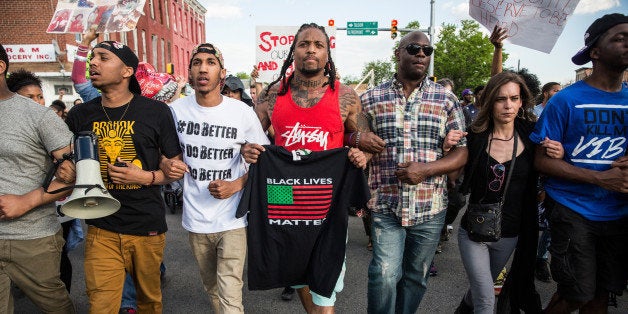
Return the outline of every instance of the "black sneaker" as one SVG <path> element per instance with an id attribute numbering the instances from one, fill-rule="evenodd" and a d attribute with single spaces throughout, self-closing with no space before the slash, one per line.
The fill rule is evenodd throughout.
<path id="1" fill-rule="evenodd" d="M 473 312 L 473 307 L 472 307 L 464 302 L 464 300 L 462 300 L 459 305 L 456 309 L 454 313 L 455 314 L 472 314 Z"/>
<path id="2" fill-rule="evenodd" d="M 535 277 L 540 281 L 548 283 L 551 282 L 551 277 L 550 272 L 547 261 L 543 259 L 537 259 L 536 263 L 535 272 Z"/>
<path id="3" fill-rule="evenodd" d="M 281 294 L 281 299 L 285 301 L 291 301 L 293 298 L 296 290 L 290 287 L 285 287 Z"/>

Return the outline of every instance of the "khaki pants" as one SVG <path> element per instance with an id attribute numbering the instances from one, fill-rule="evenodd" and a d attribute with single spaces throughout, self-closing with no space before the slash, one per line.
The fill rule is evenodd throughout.
<path id="1" fill-rule="evenodd" d="M 56 234 L 42 238 L 30 240 L 6 240 L 0 239 L 0 313 L 14 313 L 10 284 L 12 280 L 43 313 L 75 313 L 75 309 L 64 284 L 60 279 L 60 255 L 64 242 L 61 229 Z"/>
<path id="2" fill-rule="evenodd" d="M 242 301 L 242 296 L 243 282 L 242 278 L 247 248 L 246 233 L 246 228 L 238 229 L 215 233 L 207 234 L 189 233 L 189 240 L 192 251 L 199 267 L 202 280 L 205 289 L 209 296 L 213 313 L 244 313 Z"/>
<path id="3" fill-rule="evenodd" d="M 118 313 L 120 307 L 122 292 L 126 273 L 130 273 L 133 278 L 137 294 L 138 313 L 162 313 L 162 296 L 160 286 L 160 265 L 162 261 L 165 244 L 165 234 L 153 236 L 140 236 L 120 234 L 101 229 L 93 226 L 89 226 L 86 239 L 84 268 L 86 285 L 90 306 L 89 312 L 97 314 L 108 313 Z"/>

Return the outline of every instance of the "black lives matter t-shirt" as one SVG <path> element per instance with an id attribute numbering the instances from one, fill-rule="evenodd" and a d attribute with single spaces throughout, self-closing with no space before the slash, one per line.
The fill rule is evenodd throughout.
<path id="1" fill-rule="evenodd" d="M 369 199 L 369 191 L 363 171 L 352 165 L 347 157 L 348 148 L 340 148 L 326 151 L 314 152 L 298 160 L 293 160 L 293 155 L 297 152 L 290 152 L 281 147 L 268 145 L 265 152 L 261 154 L 256 164 L 251 164 L 247 183 L 236 216 L 241 217 L 249 211 L 248 242 L 248 284 L 250 290 L 262 290 L 302 284 L 308 285 L 311 290 L 321 295 L 330 297 L 340 273 L 345 255 L 348 220 L 348 206 L 362 207 Z"/>
<path id="2" fill-rule="evenodd" d="M 117 233 L 136 235 L 154 235 L 166 232 L 165 209 L 160 191 L 160 186 L 144 186 L 137 184 L 113 184 L 107 174 L 107 163 L 114 163 L 117 158 L 130 162 L 144 170 L 150 171 L 159 169 L 160 154 L 171 158 L 181 153 L 172 114 L 166 104 L 136 94 L 128 105 L 115 108 L 102 108 L 100 97 L 72 108 L 69 113 L 66 122 L 72 132 L 91 131 L 98 135 L 99 157 L 101 174 L 105 186 L 112 196 L 121 202 L 121 207 L 116 213 L 102 218 L 86 220 L 88 224 Z"/>

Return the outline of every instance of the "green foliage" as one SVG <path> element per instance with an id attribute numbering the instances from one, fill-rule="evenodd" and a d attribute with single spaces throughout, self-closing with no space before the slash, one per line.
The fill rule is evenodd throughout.
<path id="1" fill-rule="evenodd" d="M 352 75 L 347 75 L 349 76 L 345 76 L 341 77 L 341 81 L 344 85 L 348 85 L 355 84 L 359 83 L 361 79 L 356 77 Z"/>
<path id="2" fill-rule="evenodd" d="M 244 79 L 248 79 L 250 78 L 249 74 L 248 74 L 245 72 L 238 72 L 234 75 L 237 77 L 241 79 L 241 80 Z"/>
<path id="3" fill-rule="evenodd" d="M 409 29 L 420 29 L 420 22 L 415 20 L 408 23 L 404 28 Z M 401 37 L 402 37 L 408 33 L 410 32 L 404 31 L 400 31 Z"/>
<path id="4" fill-rule="evenodd" d="M 438 37 L 438 41 L 435 45 L 434 60 L 434 74 L 438 79 L 445 78 L 451 78 L 455 85 L 455 94 L 459 96 L 464 88 L 474 88 L 479 85 L 484 85 L 490 77 L 491 66 L 494 48 L 490 41 L 488 36 L 482 34 L 479 29 L 480 25 L 476 22 L 472 20 L 462 20 L 460 30 L 453 24 L 443 24 L 443 27 Z M 503 62 L 507 60 L 509 54 L 503 53 Z"/>
<path id="5" fill-rule="evenodd" d="M 367 75 L 372 68 L 374 71 L 374 84 L 378 85 L 387 80 L 391 79 L 394 73 L 393 64 L 389 62 L 382 60 L 377 60 L 366 63 L 363 69 L 362 74 L 362 78 Z"/>

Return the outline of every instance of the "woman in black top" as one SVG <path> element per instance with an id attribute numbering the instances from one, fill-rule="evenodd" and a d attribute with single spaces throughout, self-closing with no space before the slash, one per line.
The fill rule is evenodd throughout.
<path id="1" fill-rule="evenodd" d="M 468 234 L 467 213 L 462 217 L 458 238 L 461 257 L 471 286 L 455 313 L 493 313 L 495 301 L 493 283 L 517 246 L 517 251 L 508 280 L 518 281 L 516 289 L 504 287 L 504 297 L 510 296 L 509 304 L 513 309 L 527 307 L 533 312 L 540 311 L 540 301 L 535 290 L 533 269 L 538 233 L 538 225 L 536 221 L 536 183 L 537 177 L 534 167 L 534 145 L 527 136 L 533 131 L 535 118 L 531 113 L 533 99 L 523 79 L 515 73 L 503 72 L 491 78 L 478 102 L 481 108 L 476 120 L 469 128 L 468 141 L 469 159 L 466 165 L 462 192 L 470 194 L 469 203 L 498 203 L 503 194 L 512 160 L 515 136 L 518 140 L 515 164 L 507 191 L 503 198 L 501 232 L 501 238 L 495 242 L 476 242 L 470 239 Z M 531 269 L 527 271 L 513 268 L 527 268 Z"/>

